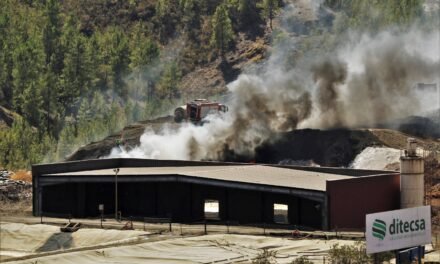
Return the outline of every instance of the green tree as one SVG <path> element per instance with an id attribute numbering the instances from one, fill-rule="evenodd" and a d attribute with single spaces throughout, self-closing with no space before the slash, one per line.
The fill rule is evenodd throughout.
<path id="1" fill-rule="evenodd" d="M 47 72 L 44 93 L 44 106 L 46 114 L 46 128 L 48 132 L 51 132 L 51 114 L 56 112 L 56 103 L 55 98 L 58 81 L 58 78 L 62 71 L 64 66 L 63 55 L 63 48 L 61 44 L 62 26 L 60 15 L 60 3 L 56 0 L 46 0 L 44 7 L 44 16 L 45 18 L 43 30 L 43 42 L 45 54 L 45 61 Z"/>
<path id="2" fill-rule="evenodd" d="M 183 27 L 188 36 L 189 39 L 193 41 L 197 41 L 197 40 L 201 25 L 200 22 L 201 18 L 200 15 L 201 13 L 200 2 L 196 0 L 180 0 L 180 7 L 182 11 L 182 19 Z"/>
<path id="3" fill-rule="evenodd" d="M 105 87 L 114 91 L 118 95 L 125 99 L 127 98 L 128 92 L 123 79 L 128 73 L 130 61 L 129 42 L 128 38 L 121 28 L 117 27 L 111 27 L 101 36 L 99 37 L 100 55 L 101 55 L 100 59 L 101 63 L 100 70 L 101 78 L 103 79 Z"/>
<path id="4" fill-rule="evenodd" d="M 325 4 L 335 9 L 345 12 L 349 18 L 349 25 L 356 28 L 365 29 L 375 32 L 384 27 L 397 24 L 400 25 L 407 25 L 413 22 L 422 16 L 423 10 L 423 0 L 391 0 L 387 1 L 373 0 L 360 0 L 356 1 L 344 0 L 326 0 Z"/>
<path id="5" fill-rule="evenodd" d="M 228 4 L 231 8 L 231 9 L 236 11 L 236 15 L 232 16 L 236 16 L 238 20 L 241 27 L 241 28 L 245 28 L 251 26 L 255 26 L 255 22 L 258 21 L 258 13 L 256 1 L 252 0 L 228 0 Z"/>
<path id="6" fill-rule="evenodd" d="M 210 42 L 213 47 L 220 51 L 222 58 L 224 57 L 225 50 L 228 48 L 230 43 L 233 39 L 233 35 L 234 33 L 232 27 L 231 19 L 229 18 L 229 14 L 228 9 L 226 3 L 218 6 L 212 18 L 212 31 L 211 38 Z"/>
<path id="7" fill-rule="evenodd" d="M 279 8 L 279 4 L 278 0 L 262 0 L 259 5 L 262 9 L 262 13 L 263 19 L 268 19 L 269 21 L 270 29 L 273 29 L 272 21 L 275 16 L 275 14 Z"/>
<path id="8" fill-rule="evenodd" d="M 101 37 L 100 33 L 95 33 L 90 37 L 86 39 L 86 53 L 85 58 L 87 59 L 88 69 L 88 73 L 90 81 L 90 90 L 93 91 L 101 90 L 102 91 L 106 89 L 105 83 L 102 77 L 101 67 L 103 64 L 99 39 Z"/>
<path id="9" fill-rule="evenodd" d="M 151 89 L 152 87 L 151 82 L 155 80 L 157 69 L 154 65 L 158 63 L 160 52 L 159 48 L 155 41 L 148 37 L 142 28 L 139 23 L 133 31 L 131 41 L 130 66 L 132 73 L 128 79 L 130 83 L 131 95 L 134 100 L 144 100 L 145 96 L 147 100 L 150 100 L 152 96 Z"/>
<path id="10" fill-rule="evenodd" d="M 60 9 L 60 4 L 58 0 L 47 0 L 45 2 L 44 13 L 46 21 L 45 25 L 43 29 L 43 41 L 46 58 L 46 65 L 51 65 L 51 69 L 55 74 L 60 74 L 63 67 L 63 55 L 60 38 L 62 34 L 61 30 Z"/>
<path id="11" fill-rule="evenodd" d="M 1 5 L 0 6 L 0 104 L 6 106 L 12 106 L 12 95 L 13 91 L 12 82 L 12 45 L 11 41 L 13 38 L 10 31 L 11 17 L 10 19 L 11 14 L 9 1 L 5 1 L 7 2 Z"/>
<path id="12" fill-rule="evenodd" d="M 181 72 L 176 62 L 172 62 L 167 65 L 166 66 L 162 76 L 159 82 L 158 93 L 161 99 L 165 98 L 172 99 L 179 96 L 178 95 L 179 90 L 178 88 L 178 84 L 180 80 L 181 76 Z"/>
<path id="13" fill-rule="evenodd" d="M 131 42 L 130 63 L 130 68 L 133 70 L 139 69 L 139 68 L 150 64 L 154 62 L 158 59 L 160 53 L 158 45 L 150 38 L 146 35 L 140 23 L 138 23 L 133 30 Z"/>
<path id="14" fill-rule="evenodd" d="M 21 39 L 17 44 L 12 54 L 13 66 L 12 72 L 14 93 L 13 94 L 13 102 L 14 108 L 19 114 L 23 113 L 24 97 L 23 97 L 25 89 L 31 86 L 31 82 L 37 82 L 44 67 L 43 60 L 44 54 L 38 40 L 38 36 L 31 35 L 25 40 Z"/>
<path id="15" fill-rule="evenodd" d="M 0 135 L 2 139 L 0 142 L 0 164 L 9 169 L 25 168 L 29 169 L 32 164 L 41 162 L 47 152 L 51 147 L 53 141 L 46 133 L 39 136 L 35 128 L 31 126 L 28 122 L 22 118 L 18 117 L 15 121 L 10 129 L 6 130 L 0 130 Z"/>
<path id="16" fill-rule="evenodd" d="M 22 95 L 23 101 L 22 109 L 23 115 L 29 123 L 39 127 L 40 123 L 40 111 L 42 108 L 42 97 L 38 88 L 36 81 L 31 81 L 28 87 L 25 88 Z"/>
<path id="17" fill-rule="evenodd" d="M 63 160 L 69 156 L 74 150 L 76 146 L 76 142 L 75 129 L 73 125 L 69 123 L 65 125 L 60 133 L 58 143 L 57 141 L 56 155 L 56 159 L 59 160 Z"/>
<path id="18" fill-rule="evenodd" d="M 169 36 L 172 36 L 175 30 L 176 26 L 179 21 L 179 15 L 178 11 L 179 7 L 179 2 L 176 0 L 157 0 L 155 8 L 155 15 L 156 25 L 159 35 L 159 39 L 161 43 L 166 43 Z"/>
<path id="19" fill-rule="evenodd" d="M 66 51 L 64 57 L 64 64 L 65 66 L 62 72 L 60 88 L 58 94 L 59 100 L 64 106 L 67 115 L 74 113 L 80 96 L 86 96 L 88 91 L 90 81 L 89 72 L 90 68 L 86 56 L 86 38 L 80 34 L 76 28 L 76 23 L 69 17 L 64 30 L 63 43 Z"/>

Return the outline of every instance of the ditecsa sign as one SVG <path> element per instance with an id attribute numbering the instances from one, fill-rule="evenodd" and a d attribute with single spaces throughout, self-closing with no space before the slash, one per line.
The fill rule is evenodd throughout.
<path id="1" fill-rule="evenodd" d="M 430 206 L 421 206 L 423 207 L 418 207 L 372 214 L 366 215 L 366 232 L 367 252 L 368 254 L 399 249 L 428 244 L 431 243 L 431 210 Z"/>

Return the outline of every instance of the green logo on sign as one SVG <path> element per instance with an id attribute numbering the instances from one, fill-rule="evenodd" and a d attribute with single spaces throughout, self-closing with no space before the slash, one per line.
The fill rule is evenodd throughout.
<path id="1" fill-rule="evenodd" d="M 386 223 L 383 221 L 378 219 L 374 219 L 376 220 L 373 222 L 372 232 L 373 230 L 373 236 L 381 240 L 382 240 L 385 238 L 386 234 Z"/>

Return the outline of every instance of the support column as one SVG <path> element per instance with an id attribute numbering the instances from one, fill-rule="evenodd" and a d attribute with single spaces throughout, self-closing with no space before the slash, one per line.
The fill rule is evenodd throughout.
<path id="1" fill-rule="evenodd" d="M 39 186 L 36 188 L 38 193 L 37 196 L 37 212 L 36 212 L 38 216 L 42 216 L 43 213 L 42 202 L 43 191 L 41 186 Z"/>
<path id="2" fill-rule="evenodd" d="M 324 201 L 321 204 L 321 225 L 323 230 L 328 230 L 329 226 L 328 225 L 328 195 L 325 195 Z"/>

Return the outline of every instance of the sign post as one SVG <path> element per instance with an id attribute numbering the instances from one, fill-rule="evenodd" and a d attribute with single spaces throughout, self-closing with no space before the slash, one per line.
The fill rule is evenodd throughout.
<path id="1" fill-rule="evenodd" d="M 366 215 L 366 233 L 367 253 L 370 254 L 386 251 L 396 250 L 424 245 L 431 243 L 431 210 L 430 206 L 418 207 L 384 212 Z"/>

